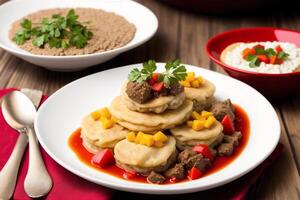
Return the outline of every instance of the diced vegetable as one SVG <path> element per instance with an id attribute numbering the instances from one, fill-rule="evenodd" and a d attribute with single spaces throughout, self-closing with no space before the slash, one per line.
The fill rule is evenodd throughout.
<path id="1" fill-rule="evenodd" d="M 202 172 L 196 167 L 192 167 L 188 174 L 188 178 L 191 180 L 199 179 L 202 175 Z"/>
<path id="2" fill-rule="evenodd" d="M 198 112 L 194 111 L 192 113 L 192 118 L 195 120 L 204 120 L 204 119 Z"/>
<path id="3" fill-rule="evenodd" d="M 95 111 L 91 113 L 91 117 L 95 120 L 99 120 L 101 116 L 100 112 L 98 111 L 99 110 Z"/>
<path id="4" fill-rule="evenodd" d="M 113 127 L 114 123 L 114 121 L 110 119 L 104 118 L 103 120 L 101 119 L 102 126 L 104 129 L 108 129 Z"/>
<path id="5" fill-rule="evenodd" d="M 92 157 L 92 162 L 91 160 L 92 164 L 93 164 L 100 167 L 100 168 L 104 168 L 110 165 L 114 164 L 115 160 L 112 152 L 108 149 L 103 149 L 105 150 L 100 151 Z"/>
<path id="6" fill-rule="evenodd" d="M 155 142 L 164 142 L 168 140 L 168 137 L 162 132 L 160 131 L 153 135 L 153 138 Z"/>
<path id="7" fill-rule="evenodd" d="M 193 147 L 193 151 L 198 152 L 196 153 L 201 154 L 206 158 L 212 160 L 213 158 L 212 152 L 211 151 L 207 145 L 205 144 L 201 144 L 197 145 Z"/>
<path id="8" fill-rule="evenodd" d="M 132 179 L 136 177 L 136 173 L 134 172 L 135 173 L 131 172 L 126 172 L 126 170 L 123 174 L 123 178 L 124 178 L 128 180 Z"/>
<path id="9" fill-rule="evenodd" d="M 257 58 L 261 61 L 267 64 L 270 62 L 269 59 L 266 55 L 258 55 Z"/>
<path id="10" fill-rule="evenodd" d="M 250 53 L 251 49 L 249 48 L 245 48 L 242 53 L 243 58 L 246 59 L 246 55 L 247 57 Z"/>
<path id="11" fill-rule="evenodd" d="M 128 133 L 126 137 L 128 141 L 133 142 L 135 142 L 136 136 L 134 132 L 132 131 Z"/>
<path id="12" fill-rule="evenodd" d="M 194 121 L 187 121 L 187 126 L 191 128 L 192 128 L 193 122 Z"/>
<path id="13" fill-rule="evenodd" d="M 277 56 L 275 55 L 273 56 L 271 56 L 270 59 L 270 64 L 276 64 Z"/>
<path id="14" fill-rule="evenodd" d="M 180 81 L 180 84 L 185 87 L 191 87 L 191 86 L 190 82 L 185 80 L 186 81 Z"/>
<path id="15" fill-rule="evenodd" d="M 197 80 L 198 80 L 201 85 L 204 81 L 204 78 L 202 76 L 198 76 Z"/>
<path id="16" fill-rule="evenodd" d="M 135 143 L 140 143 L 141 140 L 144 134 L 144 133 L 140 131 L 141 132 L 137 132 L 139 133 L 137 134 L 135 139 Z"/>
<path id="17" fill-rule="evenodd" d="M 250 51 L 251 56 L 252 55 L 255 55 L 256 53 L 256 51 L 253 47 Z"/>
<path id="18" fill-rule="evenodd" d="M 283 51 L 282 47 L 279 45 L 275 47 L 275 49 L 279 54 L 279 52 Z"/>
<path id="19" fill-rule="evenodd" d="M 209 116 L 205 122 L 204 123 L 204 127 L 207 128 L 211 128 L 214 124 L 216 121 L 215 117 L 213 116 Z"/>
<path id="20" fill-rule="evenodd" d="M 150 147 L 154 144 L 154 140 L 152 135 L 147 134 L 143 134 L 142 138 L 140 142 L 140 144 L 145 145 L 149 147 Z"/>
<path id="21" fill-rule="evenodd" d="M 191 82 L 191 86 L 195 88 L 199 88 L 200 86 L 200 82 L 197 80 L 195 80 Z"/>
<path id="22" fill-rule="evenodd" d="M 164 143 L 159 141 L 155 141 L 154 144 L 155 147 L 160 147 L 164 146 Z"/>
<path id="23" fill-rule="evenodd" d="M 108 108 L 106 107 L 103 108 L 99 110 L 101 116 L 106 118 L 109 119 L 111 118 L 111 115 Z"/>
<path id="24" fill-rule="evenodd" d="M 204 123 L 206 122 L 199 120 L 194 120 L 192 125 L 192 129 L 196 131 L 200 131 L 200 130 L 204 129 Z"/>
<path id="25" fill-rule="evenodd" d="M 234 124 L 231 119 L 228 115 L 225 115 L 222 120 L 221 123 L 223 126 L 223 131 L 224 133 L 229 135 L 233 134 L 234 130 L 235 130 L 234 128 Z"/>
<path id="26" fill-rule="evenodd" d="M 253 49 L 260 49 L 264 50 L 266 48 L 262 45 L 258 44 L 254 46 Z"/>
<path id="27" fill-rule="evenodd" d="M 158 92 L 162 91 L 162 90 L 164 87 L 164 83 L 163 82 L 160 82 L 153 84 L 151 87 L 153 91 Z"/>
<path id="28" fill-rule="evenodd" d="M 156 82 L 158 82 L 158 80 L 159 74 L 157 73 L 152 73 L 151 79 Z"/>
<path id="29" fill-rule="evenodd" d="M 186 81 L 191 82 L 195 80 L 195 72 L 188 72 L 187 74 Z"/>
<path id="30" fill-rule="evenodd" d="M 205 111 L 205 110 L 201 112 L 201 116 L 207 118 L 210 116 L 213 116 L 213 113 L 211 112 Z"/>

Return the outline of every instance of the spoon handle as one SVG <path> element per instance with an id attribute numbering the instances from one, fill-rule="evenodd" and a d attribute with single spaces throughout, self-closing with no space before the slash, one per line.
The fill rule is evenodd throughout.
<path id="1" fill-rule="evenodd" d="M 24 186 L 25 192 L 26 192 L 28 196 L 35 198 L 36 197 L 40 197 L 46 195 L 50 190 L 52 186 L 52 181 L 50 176 L 48 173 L 43 161 L 40 151 L 37 138 L 36 138 L 34 130 L 32 128 L 28 128 L 29 146 L 29 165 L 27 174 L 25 178 Z"/>
<path id="2" fill-rule="evenodd" d="M 25 149 L 28 143 L 28 141 L 27 137 L 24 133 L 20 133 L 18 137 L 17 141 L 11 154 L 8 160 L 2 169 L 0 173 L 0 199 L 10 199 L 14 191 L 18 172 L 20 163 L 22 159 L 24 152 Z"/>

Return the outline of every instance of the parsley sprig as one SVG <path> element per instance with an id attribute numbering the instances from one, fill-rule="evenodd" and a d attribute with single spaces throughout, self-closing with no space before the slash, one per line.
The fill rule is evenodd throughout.
<path id="1" fill-rule="evenodd" d="M 181 64 L 180 60 L 176 60 L 172 61 L 168 61 L 165 66 L 165 71 L 161 73 L 159 73 L 158 79 L 161 83 L 162 81 L 167 88 L 170 85 L 174 84 L 182 80 L 184 80 L 187 75 L 186 69 L 184 65 Z M 141 69 L 135 68 L 129 73 L 128 78 L 130 81 L 137 82 L 141 82 L 149 80 L 157 68 L 156 63 L 154 60 L 150 60 L 147 62 L 143 63 L 143 68 Z"/>
<path id="2" fill-rule="evenodd" d="M 50 18 L 44 18 L 41 23 L 34 27 L 31 25 L 33 24 L 31 20 L 27 19 L 22 20 L 21 25 L 21 29 L 16 32 L 13 38 L 16 44 L 20 45 L 24 44 L 27 40 L 32 39 L 32 45 L 42 48 L 48 43 L 51 48 L 63 48 L 65 49 L 71 46 L 75 46 L 77 48 L 81 48 L 85 47 L 90 39 L 92 38 L 93 34 L 88 28 L 78 21 L 78 16 L 72 8 L 67 14 L 65 18 L 59 14 L 55 14 Z"/>

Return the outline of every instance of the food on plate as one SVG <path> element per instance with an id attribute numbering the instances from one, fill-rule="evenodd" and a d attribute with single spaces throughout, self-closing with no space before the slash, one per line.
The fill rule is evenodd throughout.
<path id="1" fill-rule="evenodd" d="M 242 42 L 234 43 L 228 46 L 222 51 L 220 59 L 224 63 L 231 66 L 250 71 L 266 73 L 273 73 L 277 74 L 284 73 L 288 73 L 300 70 L 300 48 L 294 44 L 285 42 L 272 41 L 274 42 L 260 42 L 244 43 Z"/>
<path id="2" fill-rule="evenodd" d="M 82 120 L 81 127 L 81 135 L 83 142 L 83 144 L 88 151 L 92 153 L 96 153 L 102 149 L 108 148 L 112 149 L 115 145 L 118 142 L 126 137 L 128 130 L 121 126 L 115 123 L 114 119 L 112 119 L 111 115 L 107 107 L 95 111 L 88 115 Z"/>
<path id="3" fill-rule="evenodd" d="M 201 114 L 195 111 L 192 112 L 191 119 L 185 124 L 183 124 L 174 128 L 170 129 L 171 133 L 175 137 L 176 141 L 177 148 L 181 150 L 190 149 L 197 145 L 201 144 L 205 144 L 208 146 L 213 147 L 219 144 L 223 139 L 223 127 L 221 123 L 216 120 L 212 113 L 203 110 Z"/>
<path id="4" fill-rule="evenodd" d="M 132 70 L 128 76 L 128 81 L 124 85 L 122 91 L 122 95 L 123 101 L 130 110 L 141 112 L 148 112 L 161 113 L 168 109 L 176 109 L 180 107 L 184 102 L 185 98 L 184 88 L 180 85 L 179 81 L 183 80 L 186 75 L 186 70 L 184 66 L 180 64 L 179 60 L 174 60 L 176 61 L 166 63 L 165 67 L 165 71 L 160 73 L 156 72 L 155 73 L 156 67 L 155 61 L 151 60 L 143 64 L 143 68 L 139 70 L 136 68 Z"/>
<path id="5" fill-rule="evenodd" d="M 114 149 L 115 157 L 117 166 L 118 166 L 126 171 L 132 172 L 136 172 L 143 175 L 149 175 L 153 171 L 158 172 L 162 172 L 169 168 L 169 166 L 173 164 L 176 161 L 177 157 L 176 142 L 174 138 L 170 136 L 168 136 L 167 140 L 163 146 L 159 147 L 146 145 L 147 144 L 133 142 L 126 139 L 123 140 L 118 143 L 117 144 Z M 148 134 L 144 134 L 143 137 L 148 136 L 153 136 Z"/>
<path id="6" fill-rule="evenodd" d="M 185 87 L 185 92 L 187 99 L 194 101 L 193 102 L 193 110 L 197 111 L 201 111 L 210 107 L 214 99 L 213 96 L 215 91 L 215 87 L 214 84 L 200 76 L 196 77 L 195 73 L 193 72 L 188 72 L 186 77 L 185 80 L 179 82 Z"/>
<path id="7" fill-rule="evenodd" d="M 134 25 L 130 23 L 124 18 L 116 14 L 99 9 L 87 8 L 55 8 L 53 9 L 41 10 L 30 14 L 13 23 L 9 35 L 10 39 L 14 42 L 21 48 L 34 54 L 59 56 L 91 54 L 93 53 L 106 51 L 121 47 L 127 44 L 133 39 L 136 29 Z"/>
<path id="8" fill-rule="evenodd" d="M 178 182 L 198 179 L 221 168 L 236 158 L 244 148 L 249 134 L 249 123 L 246 115 L 240 107 L 232 104 L 230 98 L 224 101 L 214 100 L 215 85 L 200 76 L 196 77 L 194 72 L 186 72 L 185 65 L 181 65 L 179 60 L 167 62 L 163 72 L 158 72 L 155 61 L 151 60 L 143 64 L 141 69 L 134 69 L 129 73 L 128 80 L 121 87 L 121 95 L 113 98 L 109 108 L 105 107 L 92 112 L 83 119 L 80 130 L 70 137 L 70 145 L 77 155 L 89 165 L 97 169 L 127 180 L 156 184 L 173 184 Z M 197 105 L 195 110 L 195 102 Z"/>

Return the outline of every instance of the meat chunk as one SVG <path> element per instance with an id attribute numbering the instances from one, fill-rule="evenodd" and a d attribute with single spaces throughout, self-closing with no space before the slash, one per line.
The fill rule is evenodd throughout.
<path id="1" fill-rule="evenodd" d="M 185 168 L 184 170 L 184 165 L 181 163 L 178 164 L 174 164 L 176 165 L 166 171 L 164 174 L 165 176 L 169 178 L 184 179 L 186 175 Z"/>
<path id="2" fill-rule="evenodd" d="M 165 177 L 160 174 L 153 171 L 148 175 L 147 180 L 149 182 L 155 184 L 161 184 L 165 181 Z"/>
<path id="3" fill-rule="evenodd" d="M 180 153 L 178 157 L 180 162 L 186 167 L 184 168 L 191 169 L 192 167 L 196 167 L 199 169 L 203 172 L 211 166 L 211 162 L 210 160 L 205 158 L 200 154 L 199 154 L 192 150 L 186 149 Z"/>
<path id="4" fill-rule="evenodd" d="M 231 135 L 224 135 L 223 141 L 226 143 L 232 143 L 234 147 L 235 146 L 238 146 L 241 138 L 242 138 L 242 135 L 240 131 L 237 131 L 235 132 Z"/>
<path id="5" fill-rule="evenodd" d="M 177 83 L 179 82 L 175 83 L 171 85 L 170 84 L 169 93 L 170 95 L 174 95 L 174 96 L 184 91 L 184 87 L 179 83 Z"/>
<path id="6" fill-rule="evenodd" d="M 140 82 L 134 82 L 130 81 L 127 83 L 126 92 L 129 98 L 138 103 L 144 103 L 151 99 L 153 97 L 151 87 L 147 82 L 143 82 L 139 83 Z"/>
<path id="7" fill-rule="evenodd" d="M 233 122 L 235 118 L 234 112 L 234 108 L 230 100 L 230 99 L 225 100 L 227 101 L 221 102 L 223 101 L 218 101 L 213 103 L 210 109 L 210 112 L 212 112 L 218 121 L 221 121 L 224 117 L 226 115 L 230 116 L 229 117 L 232 121 Z"/>
<path id="8" fill-rule="evenodd" d="M 218 155 L 221 156 L 231 156 L 233 152 L 233 143 L 223 143 L 218 147 L 217 152 L 218 150 Z"/>

